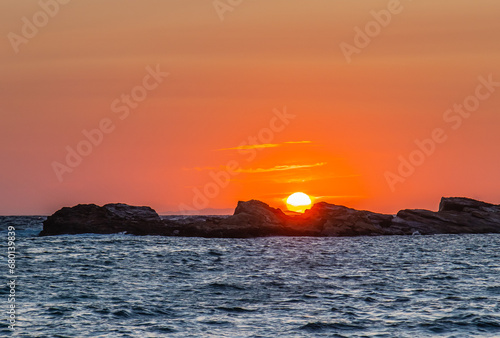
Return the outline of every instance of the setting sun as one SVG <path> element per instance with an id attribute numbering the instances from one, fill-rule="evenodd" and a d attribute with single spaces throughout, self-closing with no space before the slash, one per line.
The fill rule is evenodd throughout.
<path id="1" fill-rule="evenodd" d="M 311 198 L 306 194 L 301 192 L 296 192 L 289 196 L 286 201 L 287 206 L 288 210 L 301 213 L 310 208 L 312 204 Z"/>

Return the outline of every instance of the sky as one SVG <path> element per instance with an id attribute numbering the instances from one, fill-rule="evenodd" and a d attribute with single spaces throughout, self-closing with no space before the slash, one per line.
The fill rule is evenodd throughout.
<path id="1" fill-rule="evenodd" d="M 282 0 L 182 0 L 72 0 L 7 0 L 0 2 L 0 156 L 0 215 L 44 215 L 79 203 L 148 205 L 161 213 L 231 213 L 239 200 L 257 199 L 284 209 L 284 199 L 293 192 L 302 191 L 315 200 L 391 214 L 405 208 L 437 209 L 441 196 L 465 196 L 500 204 L 500 132 L 500 40 L 499 1 L 489 0 L 420 1 Z"/>

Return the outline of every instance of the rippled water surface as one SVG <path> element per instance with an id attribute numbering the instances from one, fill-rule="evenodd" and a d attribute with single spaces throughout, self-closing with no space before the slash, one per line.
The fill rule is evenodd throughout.
<path id="1" fill-rule="evenodd" d="M 17 305 L 19 309 L 17 329 L 13 336 L 26 337 L 320 337 L 500 337 L 500 235 L 459 235 L 334 238 L 279 237 L 250 239 L 217 239 L 116 235 L 91 235 L 36 237 L 41 228 L 39 218 L 0 218 L 4 230 L 9 222 L 17 225 L 18 268 Z M 1 324 L 1 335 L 11 334 L 4 319 Z M 1 296 L 6 304 L 8 288 L 3 285 Z M 6 263 L 2 262 L 2 270 L 7 271 Z M 4 239 L 1 251 L 6 252 Z"/>

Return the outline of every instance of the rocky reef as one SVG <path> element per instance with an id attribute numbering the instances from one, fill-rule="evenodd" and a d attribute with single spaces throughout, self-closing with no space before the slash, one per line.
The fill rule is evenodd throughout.
<path id="1" fill-rule="evenodd" d="M 94 204 L 80 204 L 71 208 L 65 207 L 59 210 L 45 220 L 43 226 L 40 236 L 67 234 L 96 233 L 101 234 L 107 234 L 123 232 L 138 235 L 147 235 L 164 234 L 165 225 L 157 213 L 149 207 L 130 206 L 125 204 L 107 204 L 101 207 Z"/>
<path id="2" fill-rule="evenodd" d="M 233 215 L 228 217 L 206 216 L 192 216 L 163 219 L 151 208 L 132 206 L 121 204 L 108 204 L 101 207 L 93 204 L 80 205 L 61 209 L 46 219 L 40 236 L 64 234 L 97 233 L 104 234 L 124 232 L 136 235 L 151 235 L 201 237 L 243 238 L 269 236 L 316 236 L 321 237 L 389 235 L 481 233 L 500 233 L 500 206 L 461 197 L 442 198 L 438 212 L 418 209 L 398 211 L 397 215 L 382 214 L 349 208 L 324 202 L 317 203 L 303 214 L 297 215 L 289 215 L 260 201 L 254 200 L 239 202 Z"/>

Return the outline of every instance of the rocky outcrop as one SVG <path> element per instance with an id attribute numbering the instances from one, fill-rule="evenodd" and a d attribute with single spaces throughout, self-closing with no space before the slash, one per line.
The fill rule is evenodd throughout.
<path id="1" fill-rule="evenodd" d="M 184 236 L 216 237 L 233 238 L 242 238 L 272 236 L 304 236 L 309 235 L 313 236 L 318 234 L 310 229 L 302 227 L 297 227 L 291 224 L 292 217 L 285 214 L 279 209 L 273 208 L 263 202 L 256 200 L 252 200 L 245 202 L 239 202 L 233 215 L 228 217 L 208 217 L 201 221 L 194 221 L 190 223 L 185 218 L 182 222 L 177 221 L 167 220 L 166 223 L 171 231 L 171 235 Z"/>
<path id="2" fill-rule="evenodd" d="M 324 202 L 317 203 L 303 214 L 297 215 L 289 215 L 260 201 L 254 200 L 239 202 L 233 215 L 225 217 L 207 216 L 188 216 L 161 220 L 154 210 L 148 207 L 135 207 L 122 204 L 109 204 L 102 207 L 95 205 L 79 205 L 72 208 L 62 208 L 44 222 L 44 228 L 41 235 L 89 233 L 110 233 L 125 232 L 138 235 L 150 235 L 242 238 L 247 237 L 278 236 L 359 236 L 431 234 L 482 233 L 500 233 L 500 206 L 465 198 L 442 198 L 438 212 L 426 210 L 400 210 L 397 215 L 388 215 L 353 209 Z"/>
<path id="3" fill-rule="evenodd" d="M 480 210 L 488 212 L 500 212 L 500 205 L 496 205 L 468 198 L 458 197 L 450 197 L 446 198 L 442 198 L 439 207 L 439 211 L 444 211 L 467 212 L 471 212 Z"/>
<path id="4" fill-rule="evenodd" d="M 364 211 L 357 210 L 324 202 L 321 202 L 314 205 L 311 209 L 306 211 L 303 216 L 296 216 L 295 221 L 299 227 L 311 227 L 317 231 L 319 236 L 350 236 L 373 235 L 382 235 L 387 233 L 387 229 L 391 225 L 392 215 L 387 215 Z"/>
<path id="5" fill-rule="evenodd" d="M 71 208 L 65 207 L 59 210 L 49 217 L 44 221 L 41 236 L 65 234 L 97 233 L 106 234 L 124 232 L 136 235 L 159 234 L 166 234 L 165 226 L 156 212 L 149 207 L 130 206 L 125 204 L 107 204 L 101 207 L 94 204 L 80 204 Z"/>
<path id="6" fill-rule="evenodd" d="M 414 229 L 422 234 L 447 234 L 470 233 L 500 233 L 500 205 L 496 205 L 467 198 L 453 198 L 442 198 L 438 212 L 434 212 L 426 210 L 403 210 L 398 212 L 397 217 L 393 222 L 397 224 L 403 224 L 407 227 Z"/>

